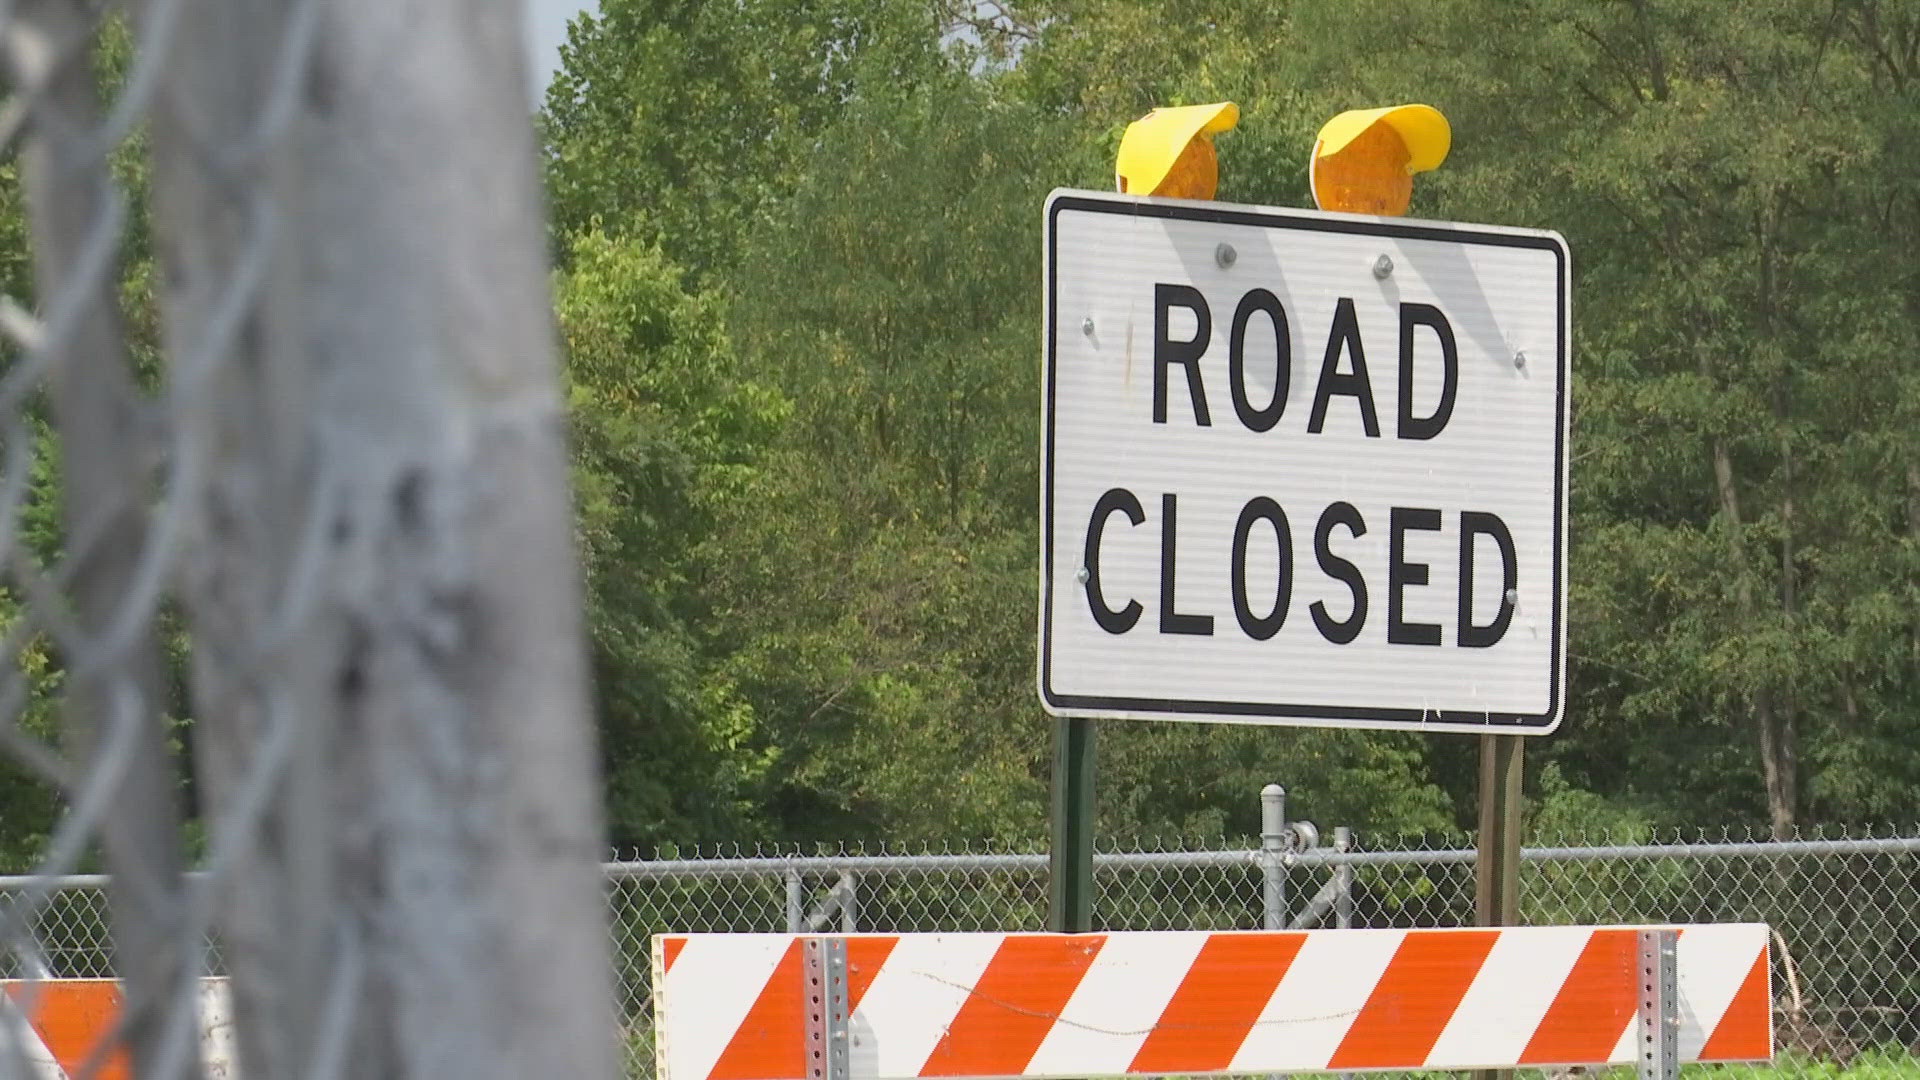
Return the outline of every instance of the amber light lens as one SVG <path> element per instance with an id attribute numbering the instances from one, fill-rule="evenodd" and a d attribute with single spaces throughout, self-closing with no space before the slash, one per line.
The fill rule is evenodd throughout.
<path id="1" fill-rule="evenodd" d="M 1388 123 L 1375 123 L 1334 154 L 1322 156 L 1317 143 L 1310 171 L 1313 197 L 1320 210 L 1394 216 L 1403 215 L 1410 205 L 1412 178 L 1408 167 L 1412 157 L 1403 139 Z"/>
<path id="2" fill-rule="evenodd" d="M 1151 194 L 1166 197 L 1207 200 L 1213 198 L 1217 189 L 1218 177 L 1217 155 L 1211 141 L 1204 137 L 1196 137 L 1186 145 L 1161 183 Z"/>

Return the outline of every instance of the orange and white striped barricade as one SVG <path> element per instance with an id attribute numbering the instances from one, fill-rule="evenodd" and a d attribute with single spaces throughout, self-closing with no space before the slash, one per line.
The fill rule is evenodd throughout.
<path id="1" fill-rule="evenodd" d="M 133 1074 L 124 1051 L 111 1044 L 118 1027 L 122 999 L 119 980 L 108 978 L 0 980 L 0 1073 L 24 1060 L 32 1080 L 71 1080 L 82 1076 L 97 1080 L 127 1080 Z M 200 980 L 201 1061 L 210 1080 L 232 1080 L 234 1051 L 226 978 L 208 978 Z"/>
<path id="2" fill-rule="evenodd" d="M 663 935 L 653 938 L 657 1080 L 914 1080 L 933 1077 L 1058 1077 L 1427 1069 L 1641 1063 L 1643 1075 L 1669 1075 L 1679 1061 L 1761 1061 L 1772 1057 L 1768 930 L 1762 923 L 1694 926 L 1053 934 Z"/>

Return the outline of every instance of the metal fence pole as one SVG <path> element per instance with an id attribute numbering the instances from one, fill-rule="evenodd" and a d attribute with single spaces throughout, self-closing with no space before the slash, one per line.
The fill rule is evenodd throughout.
<path id="1" fill-rule="evenodd" d="M 807 922 L 801 873 L 796 870 L 788 870 L 785 875 L 787 932 L 797 934 L 807 931 Z"/>
<path id="2" fill-rule="evenodd" d="M 1285 811 L 1285 788 L 1272 782 L 1261 789 L 1262 817 L 1263 916 L 1263 927 L 1270 930 L 1285 929 L 1288 924 L 1285 893 L 1286 879 L 1282 857 L 1288 842 Z"/>
<path id="3" fill-rule="evenodd" d="M 1354 908 L 1352 891 L 1354 876 L 1353 865 L 1347 861 L 1336 862 L 1333 873 L 1334 881 L 1334 891 L 1333 906 L 1336 929 L 1348 929 L 1352 927 Z M 1353 846 L 1353 830 L 1347 826 L 1335 826 L 1333 846 L 1336 852 L 1343 854 L 1351 851 Z M 1338 1080 L 1352 1080 L 1352 1073 L 1338 1073 Z"/>
<path id="4" fill-rule="evenodd" d="M 1285 804 L 1286 790 L 1281 784 L 1271 783 L 1261 789 L 1262 819 L 1263 910 L 1263 927 L 1268 930 L 1283 930 L 1289 927 L 1286 896 L 1286 870 L 1282 858 L 1292 838 L 1288 835 Z M 1268 1074 L 1263 1080 L 1290 1080 L 1286 1074 Z"/>
<path id="5" fill-rule="evenodd" d="M 856 873 L 849 871 L 842 875 L 841 884 L 842 889 L 840 902 L 841 928 L 842 932 L 848 934 L 856 933 L 858 920 L 858 877 Z"/>
<path id="6" fill-rule="evenodd" d="M 1344 929 L 1351 928 L 1354 911 L 1354 902 L 1352 892 L 1354 873 L 1351 863 L 1343 861 L 1336 864 L 1334 872 L 1336 885 L 1334 907 L 1336 928 Z M 1334 850 L 1339 853 L 1351 852 L 1353 845 L 1353 830 L 1346 826 L 1337 826 L 1334 835 Z"/>

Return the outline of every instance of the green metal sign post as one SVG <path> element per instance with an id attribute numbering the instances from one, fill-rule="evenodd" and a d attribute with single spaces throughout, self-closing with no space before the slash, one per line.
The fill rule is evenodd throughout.
<path id="1" fill-rule="evenodd" d="M 1479 809 L 1476 874 L 1476 920 L 1479 925 L 1491 927 L 1518 925 L 1521 920 L 1518 891 L 1523 819 L 1521 808 L 1525 735 L 1487 734 L 1480 736 Z M 1512 1070 L 1479 1070 L 1472 1074 L 1473 1080 L 1512 1080 Z"/>
<path id="2" fill-rule="evenodd" d="M 1086 932 L 1092 930 L 1092 896 L 1095 741 L 1094 720 L 1083 717 L 1057 717 L 1055 723 L 1055 740 L 1052 773 L 1049 928 L 1056 932 Z"/>

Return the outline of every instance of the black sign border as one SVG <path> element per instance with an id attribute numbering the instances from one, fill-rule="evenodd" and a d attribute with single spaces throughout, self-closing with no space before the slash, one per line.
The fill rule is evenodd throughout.
<path id="1" fill-rule="evenodd" d="M 1565 607 L 1568 396 L 1570 373 L 1569 251 L 1560 236 L 1497 231 L 1468 225 L 1408 222 L 1219 204 L 1198 204 L 1061 191 L 1049 195 L 1045 224 L 1045 348 L 1043 429 L 1041 587 L 1038 688 L 1045 711 L 1055 715 L 1116 715 L 1146 718 L 1409 730 L 1444 728 L 1543 735 L 1559 727 L 1565 697 Z M 1557 311 L 1554 526 L 1549 699 L 1546 711 L 1539 714 L 1124 697 L 1056 694 L 1051 688 L 1054 523 L 1053 519 L 1055 388 L 1058 331 L 1057 218 L 1064 211 L 1443 242 L 1545 250 L 1555 254 Z"/>

